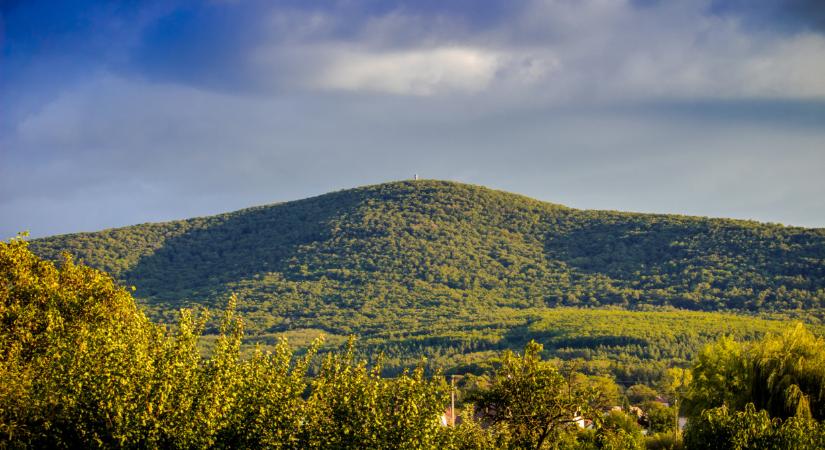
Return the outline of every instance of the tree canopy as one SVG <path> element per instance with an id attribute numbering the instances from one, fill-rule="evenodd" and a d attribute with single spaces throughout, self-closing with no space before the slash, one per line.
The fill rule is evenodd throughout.
<path id="1" fill-rule="evenodd" d="M 56 261 L 64 250 L 90 266 L 110 272 L 124 286 L 136 285 L 135 296 L 155 322 L 174 323 L 178 308 L 205 305 L 220 308 L 232 292 L 239 296 L 238 310 L 245 316 L 245 352 L 258 343 L 271 350 L 282 335 L 307 345 L 321 332 L 327 336 L 326 346 L 342 347 L 350 334 L 357 334 L 365 356 L 384 353 L 384 374 L 397 374 L 425 355 L 431 365 L 454 369 L 477 366 L 501 349 L 520 349 L 532 338 L 545 345 L 546 354 L 566 359 L 608 359 L 615 375 L 626 383 L 651 382 L 671 365 L 685 365 L 699 348 L 722 332 L 755 339 L 777 325 L 754 319 L 792 316 L 819 323 L 825 294 L 825 231 L 723 219 L 578 210 L 481 187 L 455 183 L 421 180 L 374 185 L 292 202 L 258 207 L 216 216 L 32 240 L 33 252 Z M 582 313 L 580 308 L 617 308 L 633 310 L 634 314 L 615 312 Z M 699 315 L 698 311 L 733 311 L 746 317 Z M 215 336 L 219 326 L 213 319 L 204 332 Z M 569 332 L 593 326 L 592 334 Z M 560 306 L 577 310 L 548 310 Z"/>

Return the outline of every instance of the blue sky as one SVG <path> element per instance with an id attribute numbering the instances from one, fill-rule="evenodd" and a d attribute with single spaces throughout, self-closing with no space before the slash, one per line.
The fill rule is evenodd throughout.
<path id="1" fill-rule="evenodd" d="M 420 176 L 481 184 L 575 207 L 731 217 L 814 227 L 825 227 L 825 8 L 819 0 L 700 0 L 673 2 L 650 0 L 398 1 L 72 1 L 4 0 L 0 10 L 0 239 L 24 230 L 40 236 L 218 213 L 255 205 L 296 199 L 355 186 Z"/>

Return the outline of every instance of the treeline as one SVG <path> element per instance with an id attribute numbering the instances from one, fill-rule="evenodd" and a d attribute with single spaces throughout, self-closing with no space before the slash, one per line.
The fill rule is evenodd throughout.
<path id="1" fill-rule="evenodd" d="M 257 331 L 287 329 L 291 326 L 314 327 L 327 320 L 332 332 L 361 332 L 377 319 L 401 312 L 404 308 L 451 310 L 468 302 L 488 307 L 622 306 L 657 305 L 696 310 L 767 310 L 825 307 L 825 231 L 743 221 L 679 216 L 577 210 L 471 185 L 423 180 L 378 185 L 342 191 L 304 200 L 254 208 L 216 216 L 34 240 L 34 252 L 56 261 L 63 250 L 139 289 L 136 295 L 152 304 L 176 307 L 192 299 L 220 304 L 229 292 L 242 292 L 247 308 L 269 313 L 270 323 L 255 324 Z M 334 320 L 342 312 L 351 314 L 357 322 Z"/>
<path id="2" fill-rule="evenodd" d="M 661 309 L 645 311 L 631 311 L 618 309 L 552 308 L 529 308 L 521 310 L 476 311 L 471 315 L 459 315 L 430 322 L 426 317 L 408 317 L 384 331 L 377 331 L 359 339 L 358 349 L 364 357 L 381 353 L 384 357 L 384 374 L 391 376 L 414 364 L 422 356 L 426 356 L 428 368 L 442 367 L 449 373 L 482 373 L 490 370 L 498 354 L 505 349 L 520 350 L 532 339 L 544 345 L 544 358 L 579 364 L 580 370 L 592 375 L 612 376 L 626 387 L 638 383 L 655 384 L 669 367 L 687 367 L 702 348 L 724 334 L 743 341 L 757 340 L 766 334 L 782 332 L 790 320 L 800 320 L 784 314 L 753 315 Z M 309 329 L 306 336 L 298 330 L 285 333 L 274 333 L 264 339 L 262 335 L 249 335 L 249 342 L 272 342 L 282 335 L 308 343 L 308 336 L 317 336 L 322 331 Z M 342 345 L 346 338 L 325 333 L 330 337 L 330 347 L 335 347 L 333 340 Z M 823 330 L 813 317 L 805 316 L 812 330 Z"/>
<path id="3" fill-rule="evenodd" d="M 451 387 L 439 372 L 428 372 L 423 365 L 392 378 L 382 377 L 380 358 L 373 365 L 358 356 L 351 340 L 343 351 L 322 351 L 317 340 L 301 353 L 295 353 L 283 339 L 269 353 L 258 349 L 247 357 L 242 356 L 243 322 L 236 312 L 234 296 L 223 313 L 212 350 L 205 356 L 197 344 L 208 322 L 206 311 L 181 310 L 175 326 L 158 326 L 147 319 L 130 294 L 106 274 L 66 259 L 59 267 L 30 253 L 23 239 L 0 244 L 0 435 L 0 448 L 429 448 L 484 449 L 488 448 L 653 449 L 820 449 L 825 445 L 825 343 L 801 324 L 784 333 L 742 342 L 727 337 L 701 350 L 689 370 L 669 367 L 653 389 L 641 384 L 622 389 L 612 377 L 583 373 L 577 363 L 543 359 L 543 346 L 531 339 L 520 352 L 497 352 L 487 372 L 460 377 L 456 411 L 449 408 Z M 689 420 L 683 441 L 676 427 L 677 402 Z M 537 320 L 524 332 L 550 332 L 549 324 Z M 550 342 L 566 342 L 570 337 L 549 336 Z"/>
<path id="4" fill-rule="evenodd" d="M 121 284 L 137 286 L 134 294 L 154 323 L 176 323 L 179 308 L 206 305 L 220 309 L 232 292 L 239 296 L 238 310 L 245 318 L 244 352 L 258 343 L 272 351 L 280 336 L 298 337 L 306 346 L 320 332 L 328 337 L 327 346 L 339 348 L 349 335 L 356 334 L 365 357 L 384 352 L 383 374 L 397 375 L 426 355 L 430 365 L 452 370 L 486 370 L 485 362 L 502 350 L 522 348 L 531 338 L 545 344 L 545 357 L 603 361 L 594 371 L 612 374 L 627 383 L 652 382 L 669 366 L 686 364 L 700 347 L 724 330 L 744 339 L 757 338 L 777 325 L 754 320 L 755 315 L 797 316 L 808 323 L 820 323 L 825 307 L 825 231 L 741 221 L 600 211 L 581 211 L 475 186 L 424 180 L 363 187 L 293 202 L 259 207 L 217 216 L 32 240 L 31 247 L 38 255 L 57 261 L 64 250 L 91 266 L 110 272 Z M 536 325 L 561 320 L 575 330 L 606 326 L 618 329 L 627 318 L 598 311 L 574 324 L 576 313 L 549 313 L 549 308 L 653 310 L 637 328 L 590 336 L 552 336 Z M 737 312 L 745 318 L 688 315 L 684 310 Z M 207 323 L 205 333 L 216 338 L 218 320 Z M 674 333 L 657 324 L 666 320 Z M 690 334 L 694 325 L 703 332 Z"/>

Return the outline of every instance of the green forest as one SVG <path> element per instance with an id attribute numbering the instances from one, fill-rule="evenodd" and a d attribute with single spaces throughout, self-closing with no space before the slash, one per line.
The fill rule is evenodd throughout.
<path id="1" fill-rule="evenodd" d="M 798 320 L 819 328 L 825 299 L 825 231 L 753 222 L 681 216 L 576 210 L 478 186 L 438 181 L 419 180 L 362 187 L 291 202 L 259 207 L 217 216 L 32 240 L 30 249 L 44 258 L 59 262 L 64 251 L 88 266 L 107 271 L 122 285 L 135 287 L 134 295 L 153 322 L 174 324 L 180 307 L 223 308 L 231 293 L 238 294 L 237 309 L 247 324 L 241 351 L 248 354 L 256 344 L 271 350 L 286 336 L 296 349 L 309 345 L 319 335 L 327 336 L 322 351 L 342 348 L 351 334 L 359 336 L 357 352 L 369 360 L 383 353 L 382 373 L 395 376 L 426 357 L 428 369 L 441 368 L 450 373 L 485 371 L 500 350 L 521 348 L 532 338 L 545 345 L 545 357 L 580 361 L 592 374 L 611 374 L 626 385 L 654 382 L 668 367 L 685 365 L 702 346 L 725 332 L 747 341 L 784 327 L 787 320 Z M 204 347 L 213 345 L 219 324 L 216 319 L 206 324 Z"/>
<path id="2" fill-rule="evenodd" d="M 208 351 L 199 346 L 209 322 L 207 310 L 180 309 L 173 324 L 157 324 L 148 319 L 128 290 L 106 273 L 74 262 L 68 255 L 58 266 L 31 253 L 24 239 L 0 242 L 0 397 L 0 448 L 202 448 L 545 449 L 821 449 L 825 440 L 825 342 L 812 327 L 798 323 L 779 332 L 774 321 L 726 314 L 685 313 L 692 328 L 671 329 L 682 313 L 581 310 L 577 319 L 566 309 L 549 311 L 526 326 L 522 349 L 494 351 L 486 370 L 449 376 L 420 364 L 392 377 L 382 376 L 382 357 L 370 362 L 358 355 L 354 336 L 342 348 L 321 352 L 323 337 L 296 352 L 284 337 L 268 351 L 257 345 L 248 356 L 242 353 L 246 324 L 233 295 L 217 319 L 218 327 Z M 688 368 L 668 367 L 656 382 L 623 387 L 614 377 L 589 373 L 575 361 L 546 357 L 547 352 L 577 348 L 603 352 L 604 358 L 645 357 L 644 338 L 652 345 L 685 340 L 708 341 L 713 323 L 724 336 L 702 347 L 686 364 Z M 661 325 L 652 331 L 630 332 L 655 321 Z M 667 356 L 677 361 L 680 345 L 672 345 Z M 619 334 L 638 336 L 636 341 L 616 340 Z M 688 419 L 684 430 L 677 425 L 680 413 Z M 742 335 L 747 320 L 753 321 L 754 330 Z"/>

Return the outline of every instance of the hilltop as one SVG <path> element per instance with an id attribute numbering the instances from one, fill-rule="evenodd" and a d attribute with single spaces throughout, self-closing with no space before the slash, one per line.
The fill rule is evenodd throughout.
<path id="1" fill-rule="evenodd" d="M 65 250 L 91 266 L 108 271 L 124 284 L 137 286 L 135 294 L 158 320 L 167 320 L 178 307 L 198 303 L 221 307 L 231 291 L 237 293 L 251 332 L 265 342 L 284 332 L 298 339 L 323 331 L 334 337 L 354 333 L 377 339 L 375 345 L 398 341 L 404 349 L 383 349 L 392 354 L 412 354 L 427 348 L 458 346 L 455 351 L 482 350 L 540 318 L 542 309 L 556 306 L 641 308 L 668 307 L 693 310 L 778 311 L 825 307 L 825 231 L 735 220 L 574 209 L 482 187 L 449 182 L 422 180 L 389 183 L 335 192 L 308 199 L 257 207 L 215 216 L 51 237 L 31 241 L 32 251 L 54 260 Z"/>
<path id="2" fill-rule="evenodd" d="M 186 299 L 209 301 L 239 287 L 255 295 L 296 293 L 311 301 L 351 308 L 385 304 L 415 306 L 472 299 L 507 306 L 606 305 L 631 306 L 641 304 L 669 305 L 690 309 L 775 309 L 819 306 L 825 299 L 825 230 L 787 227 L 743 221 L 680 216 L 577 210 L 483 187 L 439 181 L 389 183 L 337 192 L 303 200 L 252 208 L 216 216 L 52 237 L 32 241 L 32 250 L 54 260 L 63 250 L 139 289 L 135 295 L 148 301 L 174 304 Z"/>

